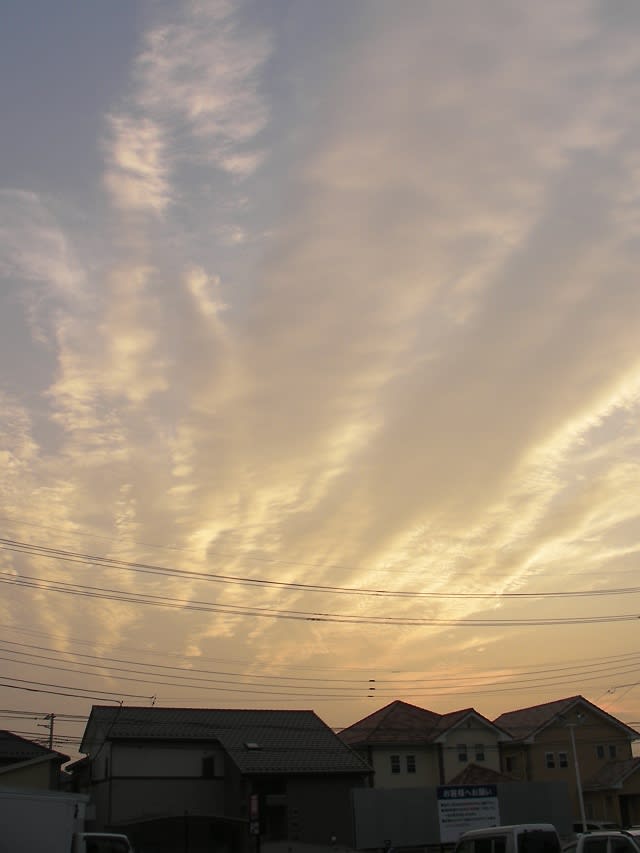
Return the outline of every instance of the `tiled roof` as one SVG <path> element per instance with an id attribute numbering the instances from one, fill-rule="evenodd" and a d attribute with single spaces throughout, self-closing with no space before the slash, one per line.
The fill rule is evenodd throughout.
<path id="1" fill-rule="evenodd" d="M 632 739 L 640 737 L 639 733 L 579 695 L 526 708 L 504 713 L 494 720 L 494 724 L 506 731 L 516 740 L 523 740 L 535 737 L 536 734 L 548 725 L 577 706 L 582 706 L 590 709 L 626 731 L 628 737 Z"/>
<path id="2" fill-rule="evenodd" d="M 397 700 L 340 732 L 340 737 L 352 746 L 361 745 L 387 745 L 400 744 L 415 745 L 435 742 L 446 732 L 458 725 L 468 718 L 473 717 L 486 723 L 487 727 L 496 728 L 495 724 L 471 707 L 441 715 L 399 700 Z"/>
<path id="3" fill-rule="evenodd" d="M 472 763 L 468 765 L 458 774 L 446 783 L 448 785 L 471 785 L 494 784 L 505 782 L 515 782 L 514 777 L 499 772 L 487 767 Z"/>
<path id="4" fill-rule="evenodd" d="M 524 739 L 530 737 L 536 732 L 545 726 L 560 714 L 564 713 L 580 700 L 581 696 L 573 696 L 568 698 L 512 711 L 504 713 L 494 720 L 494 723 L 505 730 L 515 739 Z"/>
<path id="5" fill-rule="evenodd" d="M 585 790 L 609 790 L 617 787 L 621 787 L 627 778 L 640 770 L 640 757 L 634 757 L 629 759 L 617 761 L 612 761 L 608 762 L 599 769 L 596 774 L 583 783 Z"/>
<path id="6" fill-rule="evenodd" d="M 372 771 L 364 760 L 343 743 L 338 737 L 312 710 L 263 710 L 189 709 L 150 707 L 115 707 L 93 706 L 81 748 L 82 752 L 92 752 L 92 739 L 184 741 L 218 741 L 243 774 L 300 773 L 368 773 Z"/>
<path id="7" fill-rule="evenodd" d="M 339 735 L 344 742 L 353 746 L 371 744 L 415 744 L 432 742 L 441 732 L 439 728 L 441 715 L 399 700 L 398 699 L 341 731 Z"/>
<path id="8" fill-rule="evenodd" d="M 69 760 L 67 756 L 47 748 L 39 744 L 21 737 L 6 730 L 0 730 L 0 764 L 5 764 L 29 760 L 35 758 L 40 758 L 50 756 L 52 760 L 56 760 L 61 763 Z"/>

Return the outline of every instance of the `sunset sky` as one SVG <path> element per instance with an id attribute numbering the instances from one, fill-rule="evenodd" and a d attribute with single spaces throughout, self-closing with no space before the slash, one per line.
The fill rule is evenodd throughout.
<path id="1" fill-rule="evenodd" d="M 56 713 L 57 748 L 73 753 L 93 702 L 231 708 L 311 708 L 332 727 L 345 727 L 396 698 L 442 713 L 472 706 L 486 716 L 578 693 L 640 729 L 640 6 L 635 0 L 487 0 L 269 0 L 131 1 L 4 0 L 0 30 L 0 660 L 0 728 L 46 738 L 37 714 Z"/>

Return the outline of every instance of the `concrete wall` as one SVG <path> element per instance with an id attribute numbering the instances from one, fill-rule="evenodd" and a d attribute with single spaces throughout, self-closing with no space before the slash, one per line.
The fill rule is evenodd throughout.
<path id="1" fill-rule="evenodd" d="M 219 748 L 212 748 L 212 744 L 155 745 L 128 743 L 116 743 L 108 746 L 96 758 L 93 770 L 91 794 L 95 807 L 95 828 L 102 829 L 123 822 L 160 817 L 191 815 L 224 815 L 226 806 L 225 797 L 225 755 Z M 204 758 L 210 760 L 205 771 Z M 213 779 L 207 776 L 213 770 Z"/>
<path id="2" fill-rule="evenodd" d="M 437 787 L 398 790 L 366 789 L 353 791 L 353 802 L 355 835 L 354 846 L 359 849 L 383 849 L 388 841 L 394 846 L 407 847 L 433 845 L 441 843 L 437 793 Z M 497 785 L 500 824 L 536 822 L 552 822 L 562 836 L 569 836 L 571 832 L 572 814 L 568 792 L 564 783 L 506 783 Z"/>
<path id="3" fill-rule="evenodd" d="M 378 789 L 356 790 L 352 792 L 354 819 L 354 846 L 358 849 L 384 849 L 388 842 L 395 846 L 406 847 L 421 846 L 439 842 L 439 832 L 436 787 L 428 788 Z"/>
<path id="4" fill-rule="evenodd" d="M 351 794 L 352 789 L 359 790 L 364 783 L 363 778 L 350 775 L 336 775 L 332 777 L 297 776 L 288 779 L 286 788 L 287 838 L 292 842 L 299 842 L 330 845 L 333 837 L 337 846 L 353 846 L 354 839 Z"/>

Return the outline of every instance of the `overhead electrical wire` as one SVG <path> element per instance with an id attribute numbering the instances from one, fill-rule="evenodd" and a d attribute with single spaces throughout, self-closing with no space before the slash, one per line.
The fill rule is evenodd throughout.
<path id="1" fill-rule="evenodd" d="M 293 581 L 282 581 L 244 576 L 199 572 L 133 561 L 129 561 L 61 549 L 0 537 L 0 549 L 71 563 L 132 571 L 137 573 L 170 576 L 183 579 L 226 584 L 256 586 L 297 591 L 380 597 L 440 599 L 485 599 L 508 598 L 519 599 L 591 597 L 638 594 L 640 590 L 638 586 L 602 589 L 563 591 L 513 592 L 462 592 L 440 591 L 431 592 L 362 588 L 305 583 Z"/>
<path id="2" fill-rule="evenodd" d="M 222 670 L 213 670 L 193 666 L 191 660 L 203 661 L 201 657 L 188 658 L 187 668 L 162 664 L 143 662 L 110 656 L 107 664 L 104 656 L 50 648 L 52 647 L 0 639 L 0 652 L 47 660 L 60 661 L 61 655 L 88 662 L 93 666 L 97 664 L 103 669 L 115 672 L 123 672 L 147 675 L 153 674 L 186 680 L 203 680 L 199 676 L 223 676 L 250 679 L 260 682 L 284 681 L 289 686 L 300 686 L 290 682 L 307 684 L 312 683 L 367 686 L 373 680 L 365 676 L 359 680 L 352 675 L 348 678 L 328 678 Z M 640 652 L 584 661 L 576 666 L 556 665 L 540 669 L 525 669 L 518 683 L 526 683 L 531 680 L 528 676 L 540 676 L 549 679 L 596 675 L 600 673 L 615 674 L 637 669 L 640 664 Z M 470 681 L 475 686 L 490 678 L 493 682 L 502 675 L 495 672 L 485 674 L 476 674 L 472 676 L 438 674 L 438 682 L 454 681 L 457 685 Z M 407 684 L 416 685 L 442 686 L 433 684 L 433 676 L 428 679 L 402 678 L 387 679 L 376 677 L 375 682 L 379 690 L 381 685 L 389 685 L 394 689 L 401 685 L 405 690 Z M 121 668 L 113 664 L 124 664 L 145 669 Z M 39 653 L 55 651 L 55 656 Z M 8 646 L 16 648 L 2 648 Z"/>
<path id="3" fill-rule="evenodd" d="M 517 619 L 435 618 L 380 616 L 292 610 L 219 603 L 180 598 L 71 583 L 59 580 L 55 581 L 28 575 L 17 575 L 10 572 L 0 572 L 0 583 L 63 594 L 196 612 L 219 613 L 233 616 L 254 617 L 325 623 L 335 623 L 359 625 L 436 626 L 475 627 L 512 627 L 618 623 L 639 620 L 640 616 L 636 613 L 567 617 L 538 617 Z"/>
<path id="4" fill-rule="evenodd" d="M 10 632 L 12 637 L 17 633 L 39 637 L 49 642 L 46 647 L 9 640 L 0 641 L 13 645 L 50 651 L 55 640 L 76 646 L 87 646 L 97 651 L 102 649 L 104 653 L 98 659 L 104 659 L 104 654 L 109 654 L 111 661 L 125 663 L 130 661 L 112 657 L 114 650 L 118 649 L 120 653 L 136 654 L 180 661 L 192 671 L 194 661 L 200 664 L 213 663 L 226 665 L 254 663 L 250 661 L 233 658 L 229 659 L 213 658 L 202 655 L 186 655 L 167 650 L 139 649 L 107 645 L 95 639 L 88 640 L 26 628 L 22 625 L 10 625 L 0 623 L 0 627 Z M 544 662 L 526 665 L 496 664 L 493 670 L 485 674 L 489 677 L 495 677 L 490 673 L 501 674 L 506 668 L 512 673 L 532 674 L 536 672 L 545 673 L 609 664 L 620 663 L 626 660 L 640 660 L 640 650 L 637 651 L 591 658 L 586 664 L 583 658 L 560 661 L 550 663 Z M 348 673 L 350 682 L 359 673 L 365 673 L 365 681 L 371 674 L 371 667 L 337 666 L 297 665 L 290 662 L 281 662 L 277 663 L 279 669 L 313 671 L 324 671 Z M 391 670 L 376 668 L 377 673 L 389 672 L 393 675 L 416 671 L 399 669 L 397 665 Z M 465 676 L 457 674 L 453 676 L 440 675 L 441 680 L 466 680 Z M 95 656 L 73 651 L 76 656 L 94 657 Z M 144 664 L 153 667 L 164 665 L 154 664 Z M 307 676 L 304 680 L 317 680 Z M 332 680 L 324 677 L 320 681 Z M 216 674 L 237 674 L 226 672 Z M 286 678 L 298 678 L 292 675 Z M 393 679 L 389 683 L 396 683 Z"/>
<path id="5" fill-rule="evenodd" d="M 118 668 L 105 664 L 100 668 L 105 671 L 104 678 L 117 678 L 121 681 L 134 681 L 138 684 L 153 684 L 156 696 L 164 689 L 175 687 L 208 692 L 242 694 L 248 693 L 254 696 L 314 698 L 318 700 L 363 698 L 363 689 L 376 697 L 398 695 L 398 683 L 383 687 L 368 683 L 337 687 L 333 684 L 327 685 L 325 689 L 318 685 L 281 683 L 267 684 L 253 682 L 251 675 L 244 676 L 242 680 L 209 679 L 190 675 L 162 674 L 160 678 L 151 679 L 156 673 Z M 595 672 L 578 672 L 569 677 L 566 673 L 559 673 L 548 676 L 517 680 L 493 681 L 490 685 L 480 680 L 473 685 L 458 684 L 454 687 L 437 683 L 411 688 L 404 686 L 400 688 L 403 695 L 413 698 L 419 697 L 466 694 L 471 690 L 478 695 L 483 695 L 553 686 L 559 682 L 563 684 L 583 683 L 608 677 L 628 675 L 630 670 L 636 672 L 637 666 L 634 662 L 619 669 L 606 668 Z M 24 657 L 36 657 L 36 662 L 0 656 L 0 660 L 58 671 L 70 672 L 79 675 L 96 675 L 94 671 L 37 662 L 41 660 L 57 660 L 58 658 L 26 652 L 15 652 Z M 119 697 L 150 698 L 134 694 L 128 694 L 117 689 L 110 691 L 93 691 Z M 137 677 L 122 675 L 122 672 L 136 673 Z M 24 681 L 5 675 L 6 680 Z M 635 686 L 635 682 L 620 687 Z M 89 692 L 92 688 L 81 688 Z"/>
<path id="6" fill-rule="evenodd" d="M 323 570 L 335 570 L 343 572 L 362 572 L 367 570 L 362 566 L 339 563 L 322 563 L 310 561 L 287 559 L 253 553 L 233 553 L 210 548 L 207 553 L 212 557 L 235 560 L 240 556 L 243 561 L 274 565 L 280 565 Z M 122 538 L 99 533 L 94 530 L 90 531 L 85 528 L 72 530 L 62 529 L 58 526 L 44 524 L 6 515 L 0 515 L 0 520 L 21 527 L 25 526 L 49 531 L 66 537 L 73 536 L 117 543 L 122 545 Z M 181 553 L 194 553 L 194 549 L 190 549 L 174 545 L 167 545 L 128 539 L 126 545 L 144 548 Z M 379 566 L 368 571 L 385 574 L 420 575 L 421 571 L 383 567 Z M 578 572 L 563 572 L 564 576 L 575 575 L 582 577 L 589 575 L 601 576 L 601 572 L 582 570 Z M 627 574 L 636 576 L 637 571 L 634 567 L 630 569 L 617 569 L 615 574 Z M 473 574 L 472 570 L 456 570 L 456 575 Z M 242 528 L 234 528 L 236 533 L 238 529 L 245 530 L 255 525 L 246 525 Z"/>
<path id="7" fill-rule="evenodd" d="M 224 673 L 198 669 L 180 670 L 176 672 L 177 668 L 122 660 L 116 662 L 130 664 L 133 668 L 118 667 L 98 656 L 57 651 L 55 656 L 26 651 L 2 648 L 2 645 L 23 645 L 0 640 L 0 660 L 7 662 L 85 675 L 93 675 L 96 671 L 38 661 L 60 661 L 60 654 L 73 658 L 84 658 L 99 663 L 100 668 L 108 677 L 165 687 L 185 687 L 208 690 L 221 689 L 220 685 L 249 685 L 254 692 L 263 694 L 273 692 L 274 688 L 285 689 L 291 694 L 306 695 L 311 691 L 318 691 L 320 682 L 339 695 L 361 696 L 363 689 L 371 688 L 371 680 L 356 682 L 337 679 L 324 680 L 246 673 Z M 597 667 L 593 664 L 586 664 L 577 671 L 570 674 L 565 671 L 546 673 L 532 672 L 529 677 L 508 681 L 511 687 L 517 686 L 528 687 L 531 683 L 552 685 L 557 682 L 570 683 L 599 680 L 604 674 L 608 677 L 627 675 L 638 670 L 638 660 L 620 662 L 615 668 L 610 662 Z M 396 695 L 399 687 L 406 696 L 426 686 L 431 690 L 446 691 L 451 685 L 435 682 L 433 678 L 426 682 L 411 682 L 412 686 L 407 687 L 407 680 L 375 680 L 377 694 Z M 486 685 L 488 676 L 476 678 L 472 686 L 480 692 Z M 456 686 L 470 688 L 456 677 Z M 500 683 L 494 674 L 491 678 L 494 686 Z M 221 674 L 234 677 L 228 679 L 220 678 Z M 440 677 L 438 682 L 446 682 L 446 677 Z M 18 660 L 6 654 L 20 656 Z M 36 658 L 34 662 L 23 658 Z"/>
<path id="8" fill-rule="evenodd" d="M 187 667 L 191 672 L 199 671 L 192 665 L 210 663 L 226 665 L 255 664 L 253 660 L 211 658 L 204 655 L 183 655 L 171 650 L 140 649 L 106 645 L 97 640 L 88 640 L 26 628 L 22 625 L 9 625 L 0 623 L 0 627 L 10 632 L 13 638 L 17 633 L 41 638 L 49 642 L 46 647 L 9 640 L 0 641 L 6 644 L 49 651 L 57 640 L 67 645 L 88 647 L 97 651 L 103 650 L 103 654 L 96 656 L 74 651 L 68 652 L 76 657 L 104 660 L 107 653 L 113 663 L 131 663 L 125 659 L 113 657 L 114 651 L 165 660 L 176 660 L 181 666 L 169 668 L 174 669 Z M 473 689 L 479 676 L 494 681 L 507 671 L 512 675 L 550 674 L 556 672 L 567 672 L 571 675 L 576 675 L 576 668 L 580 671 L 595 666 L 612 666 L 634 661 L 640 662 L 640 651 L 591 658 L 586 664 L 582 658 L 549 663 L 544 661 L 536 664 L 524 665 L 501 664 L 497 662 L 492 670 L 467 676 L 462 674 L 450 675 L 438 673 L 439 681 L 453 681 Z M 302 666 L 291 662 L 280 661 L 275 668 L 279 670 L 298 670 L 349 674 L 350 683 L 360 675 L 367 684 L 371 679 L 371 667 L 356 667 L 340 665 L 320 666 L 311 664 Z M 396 666 L 391 670 L 375 666 L 376 684 L 387 683 L 395 685 L 431 683 L 431 679 L 404 677 L 400 680 L 380 677 L 388 672 L 392 675 L 415 674 L 415 670 L 402 670 Z M 340 684 L 344 679 L 293 676 L 280 674 L 272 677 L 285 677 L 289 680 L 318 681 L 324 683 L 336 681 Z M 240 673 L 226 670 L 212 672 L 221 675 L 247 675 L 246 671 Z M 165 665 L 134 661 L 133 663 L 153 668 L 161 668 Z M 253 678 L 267 678 L 271 676 L 251 674 Z M 62 648 L 58 653 L 66 653 Z"/>

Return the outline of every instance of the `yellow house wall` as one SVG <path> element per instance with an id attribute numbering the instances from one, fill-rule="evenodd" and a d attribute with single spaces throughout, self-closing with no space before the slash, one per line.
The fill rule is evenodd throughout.
<path id="1" fill-rule="evenodd" d="M 585 708 L 581 710 L 582 716 L 578 722 L 575 711 L 567 721 L 578 723 L 573 727 L 580 774 L 583 787 L 608 761 L 632 758 L 631 744 L 619 727 Z M 570 728 L 559 723 L 547 727 L 536 736 L 535 742 L 529 745 L 527 758 L 528 778 L 533 781 L 563 780 L 567 782 L 573 806 L 574 820 L 580 820 L 580 811 L 576 780 L 576 774 Z M 620 821 L 619 807 L 616 795 L 607 797 L 599 792 L 588 792 L 584 797 L 585 809 L 594 813 L 587 816 L 597 820 L 611 820 Z M 547 767 L 547 753 L 553 754 L 555 767 Z M 566 753 L 567 767 L 560 767 L 560 753 Z M 503 759 L 510 753 L 510 748 L 505 745 Z M 602 747 L 603 757 L 598 756 L 598 746 Z M 615 747 L 615 756 L 610 751 L 610 747 Z"/>

